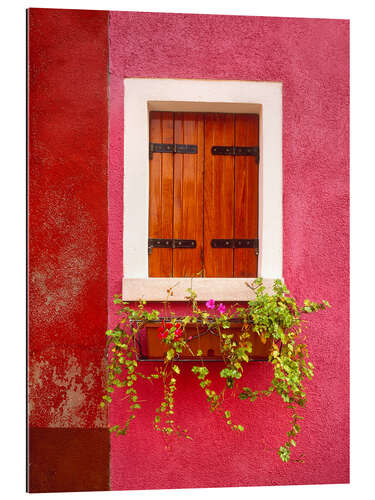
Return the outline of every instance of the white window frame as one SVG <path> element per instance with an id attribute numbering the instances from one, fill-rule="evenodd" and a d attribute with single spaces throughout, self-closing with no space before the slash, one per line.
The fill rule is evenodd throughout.
<path id="1" fill-rule="evenodd" d="M 192 287 L 198 294 L 199 301 L 214 298 L 218 300 L 246 300 L 249 296 L 249 289 L 244 282 L 249 282 L 255 277 L 241 278 L 149 278 L 148 272 L 149 150 L 149 111 L 169 111 L 247 113 L 258 113 L 260 118 L 259 137 L 260 156 L 259 171 L 259 239 L 258 275 L 262 277 L 269 287 L 276 278 L 282 279 L 282 82 L 261 82 L 206 80 L 126 78 L 124 82 L 124 193 L 123 242 L 123 300 L 165 300 L 167 289 L 174 287 L 170 300 L 184 300 L 186 289 Z"/>

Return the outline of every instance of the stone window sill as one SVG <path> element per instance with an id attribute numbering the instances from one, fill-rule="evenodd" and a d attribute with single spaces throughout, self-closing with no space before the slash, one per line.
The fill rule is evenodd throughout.
<path id="1" fill-rule="evenodd" d="M 123 291 L 122 298 L 126 301 L 138 301 L 140 298 L 148 301 L 166 301 L 168 294 L 167 290 L 172 289 L 173 295 L 170 294 L 168 300 L 176 302 L 185 300 L 188 293 L 186 289 L 190 288 L 197 292 L 197 301 L 206 301 L 212 298 L 217 301 L 246 301 L 255 296 L 254 292 L 245 283 L 251 284 L 256 278 L 176 278 L 123 278 Z M 272 292 L 272 287 L 275 279 L 263 279 L 263 283 L 269 293 Z"/>

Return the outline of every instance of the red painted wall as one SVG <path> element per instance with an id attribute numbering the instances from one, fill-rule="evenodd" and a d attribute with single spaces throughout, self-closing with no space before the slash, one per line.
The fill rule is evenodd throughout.
<path id="1" fill-rule="evenodd" d="M 30 8 L 28 12 L 28 75 L 29 131 L 28 142 L 29 292 L 28 340 L 29 404 L 29 490 L 34 491 L 52 491 L 108 489 L 109 470 L 108 463 L 109 443 L 106 412 L 99 408 L 104 379 L 105 345 L 104 333 L 107 321 L 107 217 L 108 111 L 107 93 L 108 81 L 108 12 Z"/>
<path id="2" fill-rule="evenodd" d="M 344 483 L 349 481 L 349 349 L 348 337 L 349 255 L 349 135 L 349 22 L 337 20 L 264 18 L 228 16 L 110 12 L 110 138 L 109 177 L 109 323 L 112 327 L 116 319 L 111 308 L 111 297 L 121 290 L 122 262 L 123 102 L 123 78 L 128 77 L 197 78 L 260 81 L 281 81 L 283 85 L 283 223 L 284 249 L 283 272 L 286 283 L 296 298 L 328 299 L 333 309 L 310 318 L 307 334 L 317 375 L 307 385 L 309 404 L 304 412 L 305 420 L 298 442 L 298 451 L 304 452 L 304 463 L 282 463 L 272 448 L 279 447 L 288 428 L 288 415 L 277 396 L 248 405 L 243 403 L 232 405 L 238 421 L 247 425 L 247 432 L 236 435 L 206 410 L 204 398 L 189 374 L 189 366 L 184 364 L 177 399 L 177 415 L 182 425 L 189 428 L 194 440 L 176 442 L 171 452 L 166 452 L 160 435 L 152 430 L 152 415 L 160 397 L 159 388 L 145 385 L 144 394 L 147 401 L 128 436 L 111 439 L 111 489 L 142 489 L 328 483 Z M 261 362 L 248 367 L 244 383 L 255 388 L 264 388 L 271 376 L 271 370 Z M 126 408 L 118 398 L 111 409 L 110 424 L 117 423 Z M 212 371 L 220 371 L 218 364 Z"/>
<path id="3" fill-rule="evenodd" d="M 160 435 L 152 430 L 152 416 L 160 396 L 160 387 L 144 384 L 145 408 L 126 437 L 111 438 L 111 489 L 169 488 L 349 482 L 349 375 L 348 358 L 349 172 L 348 168 L 349 30 L 348 21 L 112 12 L 108 22 L 108 12 L 41 9 L 29 10 L 29 425 L 30 489 L 36 492 L 109 488 L 107 414 L 98 408 L 105 374 L 105 328 L 117 321 L 111 304 L 113 294 L 121 291 L 122 265 L 123 155 L 123 77 L 201 78 L 283 82 L 284 279 L 297 298 L 328 299 L 334 308 L 310 318 L 307 334 L 317 375 L 307 385 L 309 400 L 302 431 L 298 439 L 298 452 L 305 453 L 304 463 L 282 464 L 272 448 L 279 447 L 288 428 L 288 414 L 277 397 L 247 405 L 234 403 L 232 410 L 248 431 L 236 435 L 206 410 L 204 398 L 184 364 L 177 399 L 177 419 L 188 428 L 195 441 L 177 441 L 170 452 L 166 452 Z M 255 388 L 264 388 L 272 374 L 267 365 L 255 362 L 248 367 L 244 383 Z M 117 399 L 111 410 L 110 424 L 117 423 L 123 412 L 123 402 Z"/>

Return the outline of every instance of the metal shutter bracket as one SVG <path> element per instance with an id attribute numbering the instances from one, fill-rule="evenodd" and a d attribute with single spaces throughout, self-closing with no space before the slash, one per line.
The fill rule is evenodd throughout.
<path id="1" fill-rule="evenodd" d="M 259 146 L 253 146 L 249 147 L 249 146 L 244 147 L 232 146 L 212 146 L 211 151 L 212 155 L 236 156 L 254 156 L 257 164 L 259 164 Z"/>
<path id="2" fill-rule="evenodd" d="M 232 248 L 236 249 L 241 248 L 254 248 L 257 256 L 259 253 L 259 239 L 212 239 L 211 244 L 212 248 L 222 249 L 225 248 Z"/>
<path id="3" fill-rule="evenodd" d="M 187 249 L 196 248 L 196 240 L 174 239 L 170 239 L 150 238 L 148 241 L 148 252 L 150 256 L 153 248 L 162 248 L 183 249 Z"/>
<path id="4" fill-rule="evenodd" d="M 152 159 L 153 153 L 165 153 L 188 154 L 197 154 L 198 150 L 198 145 L 180 144 L 175 144 L 153 143 L 149 143 L 149 158 Z"/>

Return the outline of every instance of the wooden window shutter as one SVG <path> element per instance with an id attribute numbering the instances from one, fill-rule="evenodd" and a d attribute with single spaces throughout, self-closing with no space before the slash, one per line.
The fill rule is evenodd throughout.
<path id="1" fill-rule="evenodd" d="M 257 154 L 244 152 L 244 148 L 257 149 L 259 142 L 259 119 L 257 115 L 239 114 L 150 112 L 150 145 L 162 147 L 163 153 L 154 148 L 150 160 L 149 239 L 157 246 L 149 249 L 149 277 L 174 277 L 194 276 L 217 277 L 255 277 L 257 273 L 258 204 L 258 169 Z M 213 154 L 212 147 L 230 147 L 234 154 Z M 228 240 L 228 247 L 217 248 L 212 245 L 212 240 Z M 243 241 L 251 241 L 252 248 L 241 247 Z M 184 249 L 177 246 L 182 242 L 188 243 Z M 190 242 L 194 242 L 194 246 L 190 248 Z"/>
<path id="2" fill-rule="evenodd" d="M 195 276 L 202 271 L 203 265 L 203 181 L 204 155 L 204 126 L 203 115 L 198 113 L 175 113 L 174 132 L 175 144 L 188 144 L 197 145 L 197 154 L 183 154 L 175 153 L 174 158 L 174 202 L 173 235 L 174 239 L 192 239 L 196 241 L 196 247 L 192 249 L 181 249 L 177 248 L 173 250 L 173 275 L 178 277 Z"/>
<path id="3" fill-rule="evenodd" d="M 156 238 L 171 239 L 173 236 L 173 167 L 174 160 L 172 154 L 154 153 L 150 162 L 149 184 L 150 188 L 149 205 L 149 238 Z M 173 113 L 165 112 L 152 112 L 150 119 L 150 142 L 169 144 L 173 144 L 174 133 L 173 126 Z M 169 277 L 172 276 L 172 248 L 154 248 L 149 256 L 149 276 Z"/>
<path id="4" fill-rule="evenodd" d="M 240 156 L 235 156 L 235 170 L 234 174 L 235 194 L 234 221 L 234 239 L 258 239 L 258 164 L 256 156 Z M 244 147 L 250 145 L 259 146 L 259 116 L 254 114 L 247 115 L 237 114 L 235 118 L 235 146 L 240 147 Z M 234 277 L 257 276 L 258 248 L 234 248 Z"/>
<path id="5" fill-rule="evenodd" d="M 233 277 L 233 248 L 212 248 L 211 243 L 212 239 L 234 239 L 234 156 L 212 156 L 212 146 L 234 146 L 234 114 L 206 114 L 205 119 L 205 172 L 204 211 L 204 253 L 205 277 Z"/>

